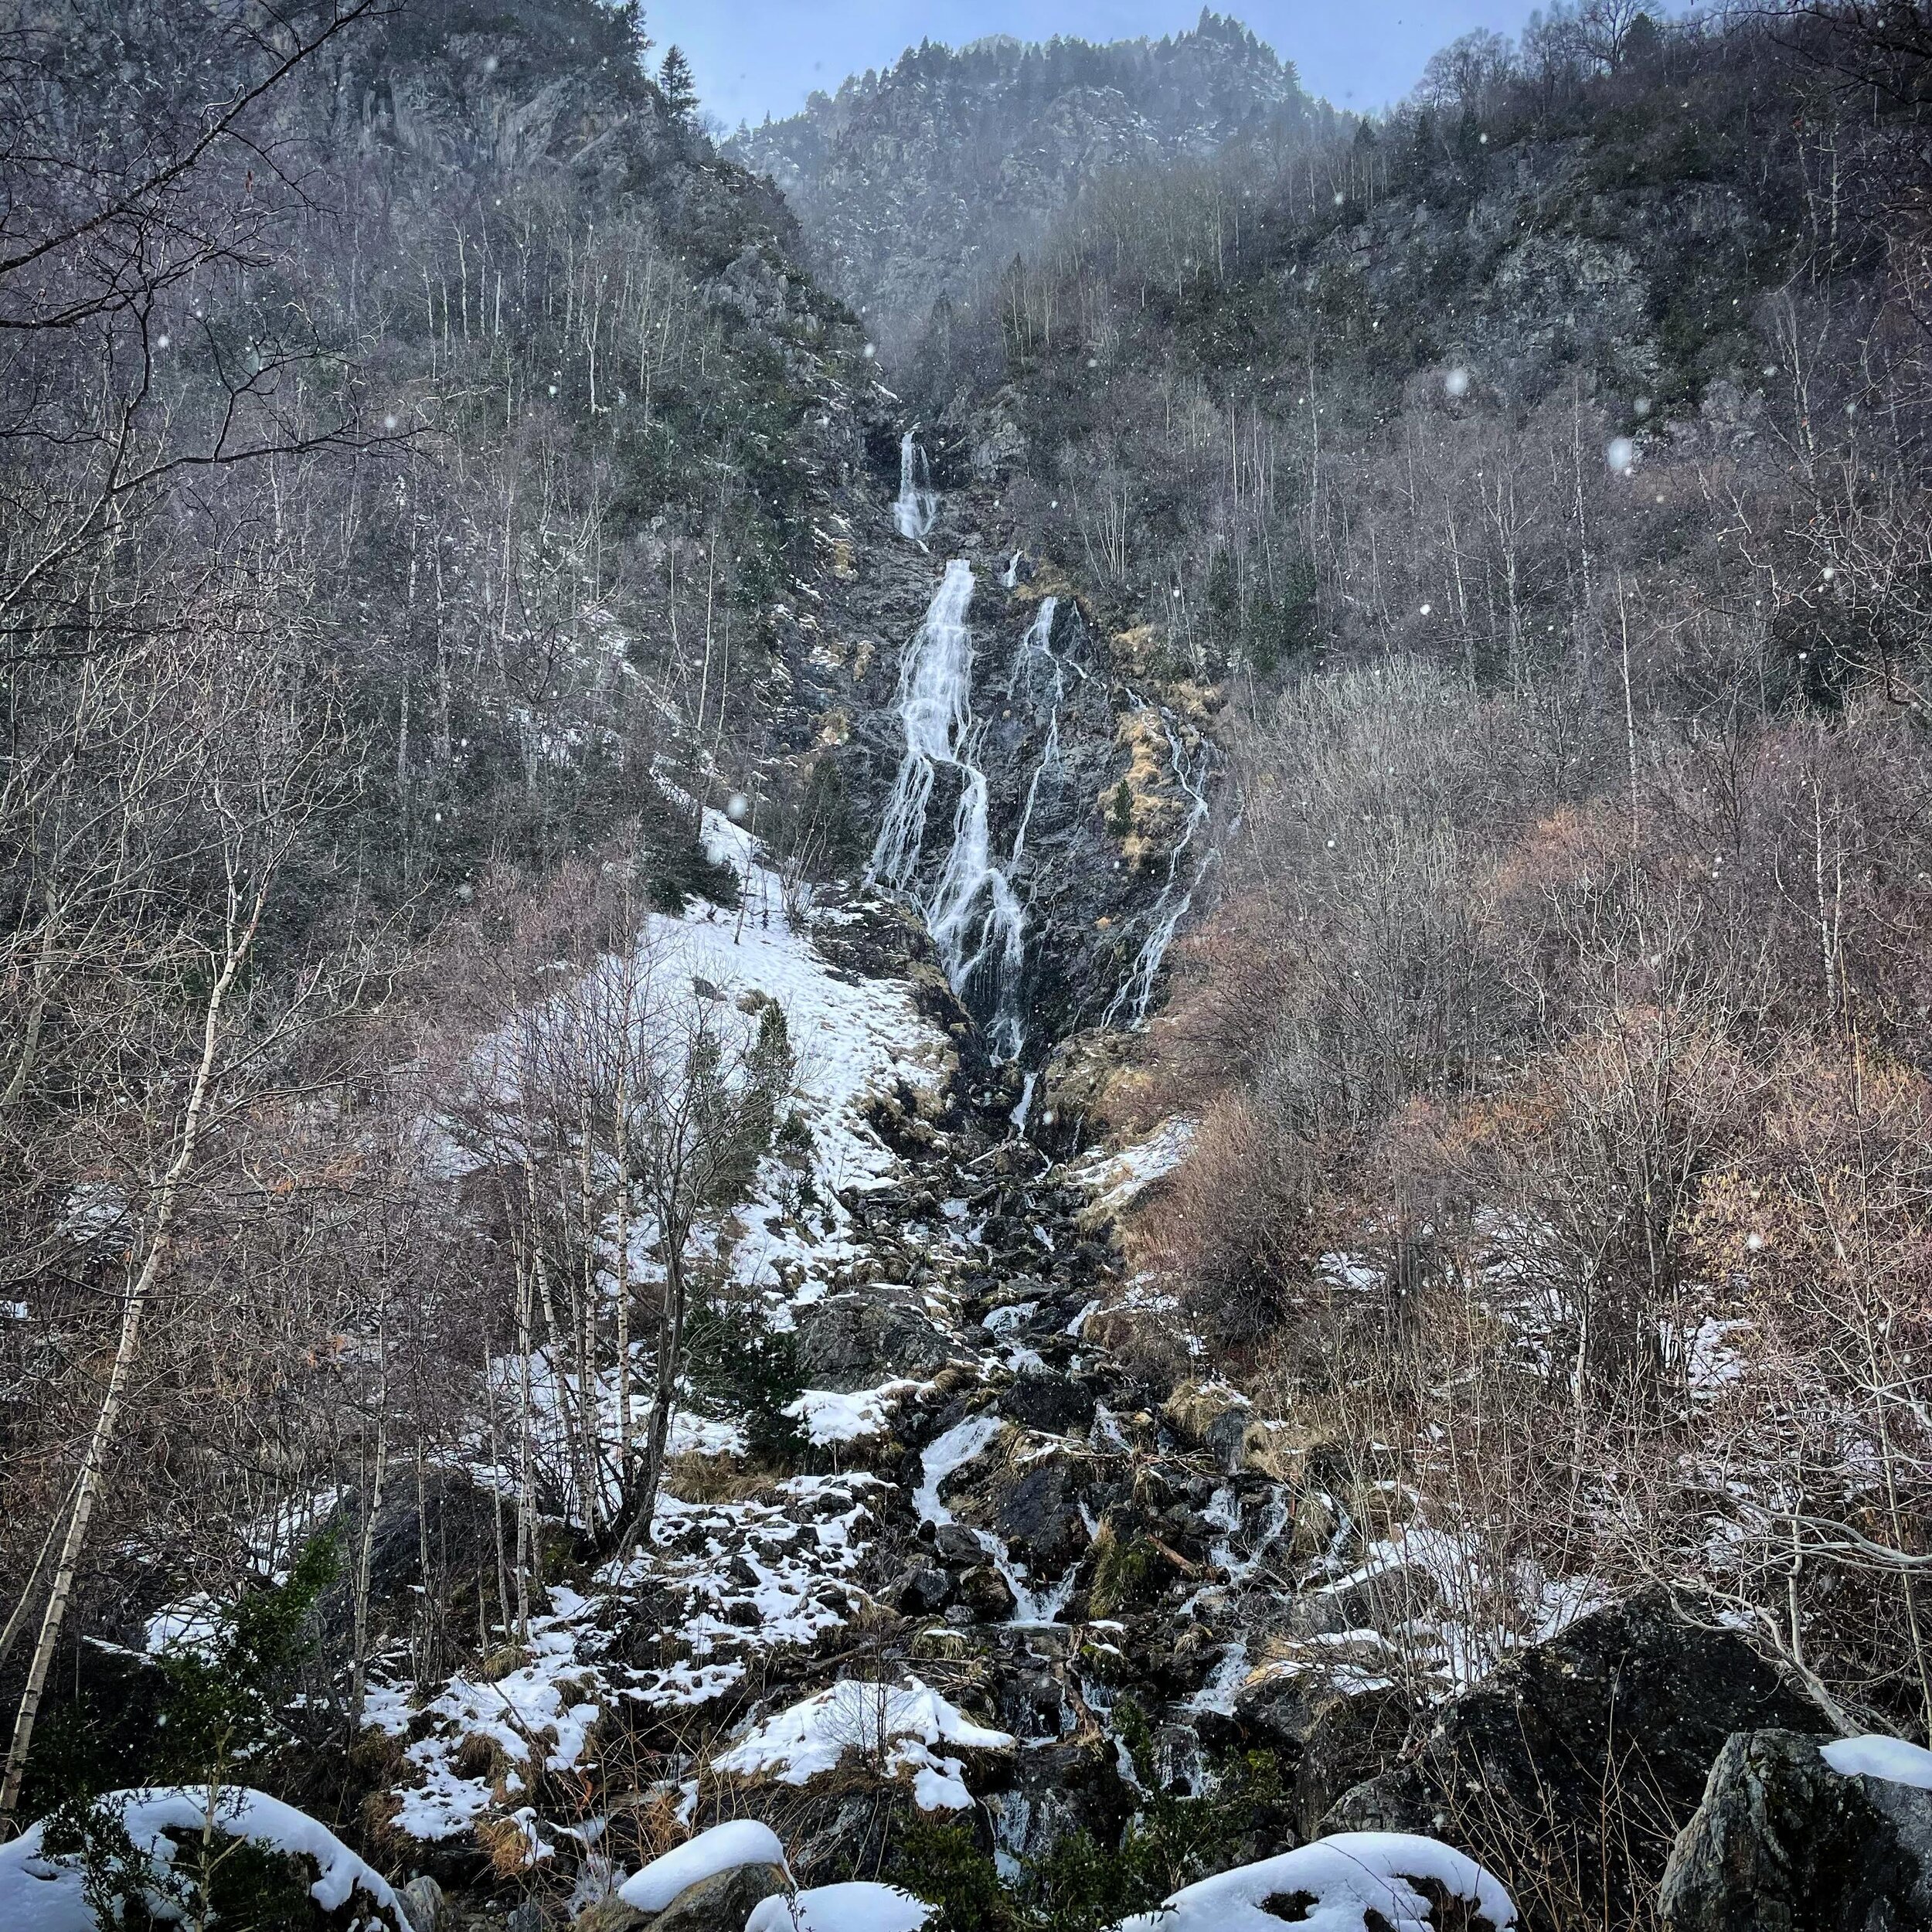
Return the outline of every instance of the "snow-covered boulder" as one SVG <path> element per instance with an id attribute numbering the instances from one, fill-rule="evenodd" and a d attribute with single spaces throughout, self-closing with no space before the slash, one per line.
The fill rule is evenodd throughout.
<path id="1" fill-rule="evenodd" d="M 936 1909 L 894 1887 L 871 1882 L 849 1882 L 768 1898 L 750 1915 L 743 1932 L 920 1932 Z"/>
<path id="2" fill-rule="evenodd" d="M 617 1895 L 624 1905 L 644 1915 L 655 1932 L 736 1932 L 762 1902 L 786 1889 L 791 1880 L 783 1845 L 770 1827 L 753 1820 L 736 1820 L 713 1827 L 641 1869 L 621 1886 Z"/>
<path id="3" fill-rule="evenodd" d="M 1794 1730 L 1765 1730 L 1734 1735 L 1716 1756 L 1699 1811 L 1678 1836 L 1660 1887 L 1658 1909 L 1667 1932 L 1740 1932 L 1770 1924 L 1815 1927 L 1821 1932 L 1870 1932 L 1872 1928 L 1932 1925 L 1932 1753 L 1894 1738 L 1870 1736 L 1828 1741 Z"/>
<path id="4" fill-rule="evenodd" d="M 213 1822 L 217 1835 L 286 1855 L 316 1875 L 307 1888 L 319 1925 L 375 1925 L 390 1932 L 413 1932 L 401 1903 L 389 1883 L 317 1821 L 280 1800 L 245 1787 L 230 1787 L 217 1793 Z M 199 1841 L 207 1825 L 209 1794 L 205 1788 L 158 1786 L 109 1793 L 97 1802 L 124 1829 L 143 1865 L 125 1873 L 128 1885 L 144 1895 L 154 1916 L 163 1920 L 179 1916 L 175 1889 L 187 1886 L 187 1873 L 175 1872 L 181 1846 Z M 80 1859 L 48 1852 L 45 1820 L 0 1848 L 0 1926 L 8 1932 L 102 1932 L 103 1923 L 87 1900 Z"/>
<path id="5" fill-rule="evenodd" d="M 1280 1932 L 1285 1919 L 1308 1932 L 1444 1932 L 1450 1923 L 1465 1932 L 1506 1932 L 1517 1923 L 1513 1903 L 1499 1881 L 1471 1858 L 1432 1838 L 1407 1834 L 1365 1832 L 1336 1835 L 1261 1862 L 1236 1868 L 1182 1889 L 1157 1911 L 1125 1920 L 1116 1932 Z M 1436 1905 L 1453 1902 L 1458 1909 L 1454 1919 L 1438 1920 Z"/>

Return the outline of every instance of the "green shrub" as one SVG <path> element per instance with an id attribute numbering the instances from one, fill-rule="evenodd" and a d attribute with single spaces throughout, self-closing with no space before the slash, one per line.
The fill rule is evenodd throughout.
<path id="1" fill-rule="evenodd" d="M 920 1817 L 907 1826 L 895 1850 L 891 1870 L 895 1882 L 938 1910 L 927 1932 L 1017 1932 L 1015 1901 L 1002 1886 L 994 1860 L 979 1849 L 968 1826 Z"/>
<path id="2" fill-rule="evenodd" d="M 774 1329 L 760 1311 L 747 1304 L 715 1302 L 696 1311 L 689 1325 L 687 1344 L 687 1372 L 694 1389 L 707 1404 L 743 1419 L 749 1448 L 755 1456 L 780 1461 L 796 1461 L 806 1444 L 798 1422 L 784 1411 L 798 1400 L 804 1387 L 794 1334 Z"/>

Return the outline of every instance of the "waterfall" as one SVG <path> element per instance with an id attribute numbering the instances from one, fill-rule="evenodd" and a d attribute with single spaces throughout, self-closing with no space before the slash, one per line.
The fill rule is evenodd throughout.
<path id="1" fill-rule="evenodd" d="M 896 889 L 908 889 L 920 857 L 926 815 L 937 764 L 957 764 L 954 749 L 970 731 L 971 639 L 964 621 L 975 587 L 971 566 L 961 559 L 951 561 L 902 662 L 898 705 L 906 738 L 906 748 L 882 824 L 871 862 L 874 875 Z"/>
<path id="2" fill-rule="evenodd" d="M 1166 878 L 1151 913 L 1148 933 L 1133 966 L 1103 1015 L 1103 1024 L 1111 1027 L 1124 1019 L 1130 1030 L 1145 1026 L 1155 978 L 1166 951 L 1215 855 L 1212 854 L 1182 882 L 1182 861 L 1209 815 L 1209 750 L 1205 740 L 1195 757 L 1190 759 L 1168 713 L 1162 709 L 1160 715 L 1175 778 L 1190 801 L 1185 827 L 1170 852 Z"/>
<path id="3" fill-rule="evenodd" d="M 1042 777 L 1060 763 L 1059 714 L 1065 692 L 1064 667 L 1051 648 L 1050 634 L 1059 599 L 1051 595 L 1043 599 L 1035 620 L 1022 641 L 1009 687 L 1009 696 L 1014 696 L 1022 672 L 1027 672 L 1030 685 L 1033 664 L 1043 657 L 1050 673 L 1051 689 L 1048 730 L 1042 755 L 1031 777 L 1007 870 L 1009 876 L 1015 873 L 1022 857 Z"/>
<path id="4" fill-rule="evenodd" d="M 896 528 L 901 536 L 914 542 L 923 539 L 930 532 L 937 515 L 938 498 L 930 485 L 930 472 L 926 456 L 910 430 L 903 435 L 900 448 L 900 484 L 893 511 Z"/>
<path id="5" fill-rule="evenodd" d="M 1019 583 L 1018 571 L 1022 553 L 1020 550 L 1015 550 L 1012 555 L 1002 581 L 1004 587 L 1010 590 L 1016 589 Z"/>
<path id="6" fill-rule="evenodd" d="M 953 560 L 906 653 L 900 674 L 899 706 L 907 745 L 872 855 L 872 876 L 895 889 L 913 892 L 924 842 L 926 819 L 939 766 L 957 771 L 960 782 L 951 845 L 936 882 L 920 903 L 950 983 L 964 1001 L 975 985 L 991 979 L 989 1042 L 1000 1057 L 1016 1058 L 1024 1042 L 1024 1016 L 1019 998 L 1024 965 L 1024 913 L 1003 868 L 994 862 L 991 848 L 987 778 L 977 761 L 980 733 L 971 711 L 972 645 L 966 618 L 974 589 L 973 571 L 964 560 Z"/>
<path id="7" fill-rule="evenodd" d="M 957 1425 L 927 1445 L 921 1458 L 921 1481 L 912 1499 L 918 1517 L 937 1525 L 954 1523 L 953 1513 L 940 1498 L 940 1488 L 951 1475 L 978 1457 L 1005 1427 L 998 1414 L 982 1413 Z M 1056 1624 L 1072 1596 L 1079 1566 L 1071 1566 L 1059 1582 L 1036 1591 L 1026 1567 L 1012 1556 L 1004 1540 L 992 1532 L 967 1526 L 1007 1583 L 1015 1604 L 1009 1625 L 1024 1627 Z"/>

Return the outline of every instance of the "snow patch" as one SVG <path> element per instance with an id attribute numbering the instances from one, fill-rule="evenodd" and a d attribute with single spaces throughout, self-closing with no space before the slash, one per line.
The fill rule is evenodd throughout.
<path id="1" fill-rule="evenodd" d="M 285 1802 L 247 1787 L 229 1787 L 216 1794 L 215 1821 L 218 1831 L 275 1851 L 313 1859 L 319 1875 L 309 1890 L 322 1912 L 338 1912 L 357 1893 L 401 1927 L 409 1923 L 389 1883 L 318 1822 Z M 85 1898 L 82 1872 L 77 1862 L 45 1852 L 43 1821 L 0 1848 L 0 1924 L 9 1932 L 97 1932 L 100 1922 Z M 205 1788 L 158 1786 L 111 1792 L 98 1801 L 117 1815 L 138 1849 L 164 1871 L 171 1866 L 177 1849 L 168 1832 L 199 1835 L 207 1824 L 209 1794 Z M 156 1900 L 159 1917 L 175 1916 L 165 1901 Z"/>
<path id="2" fill-rule="evenodd" d="M 747 1920 L 744 1932 L 919 1932 L 937 1909 L 896 1888 L 872 1882 L 854 1881 L 804 1890 L 789 1897 L 778 1894 L 760 1903 Z"/>
<path id="3" fill-rule="evenodd" d="M 1834 1741 L 1821 1747 L 1821 1754 L 1834 1770 L 1845 1776 L 1862 1776 L 1920 1789 L 1932 1790 L 1932 1752 L 1897 1738 L 1877 1734 L 1868 1734 Z"/>
<path id="4" fill-rule="evenodd" d="M 1268 1909 L 1270 1900 L 1298 1897 L 1314 1900 L 1293 1922 L 1304 1932 L 1368 1932 L 1372 1923 L 1391 1932 L 1436 1932 L 1433 1907 L 1415 1881 L 1435 1882 L 1455 1899 L 1471 1903 L 1500 1932 L 1516 1924 L 1514 1905 L 1499 1881 L 1472 1859 L 1433 1839 L 1406 1833 L 1358 1832 L 1335 1835 L 1275 1857 L 1222 1873 L 1178 1891 L 1156 1912 L 1128 1919 L 1116 1932 L 1281 1932 L 1284 1916 Z"/>
<path id="5" fill-rule="evenodd" d="M 769 1826 L 753 1820 L 736 1820 L 715 1826 L 645 1866 L 618 1888 L 618 1897 L 636 1910 L 648 1913 L 663 1911 L 682 1892 L 715 1876 L 749 1865 L 770 1865 L 788 1870 L 783 1845 Z"/>
<path id="6" fill-rule="evenodd" d="M 879 1762 L 889 1775 L 905 1770 L 913 1774 L 915 1798 L 923 1809 L 965 1809 L 971 1804 L 958 1758 L 938 1755 L 934 1747 L 950 1744 L 963 1749 L 1005 1751 L 1016 1747 L 1012 1736 L 978 1725 L 917 1677 L 897 1683 L 845 1679 L 769 1717 L 713 1762 L 713 1770 L 801 1786 L 854 1753 Z"/>

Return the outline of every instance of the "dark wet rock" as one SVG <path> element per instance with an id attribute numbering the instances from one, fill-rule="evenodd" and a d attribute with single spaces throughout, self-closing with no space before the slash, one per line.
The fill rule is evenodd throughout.
<path id="1" fill-rule="evenodd" d="M 969 1611 L 974 1621 L 982 1624 L 1002 1623 L 1011 1618 L 1017 1605 L 1014 1594 L 1002 1573 L 991 1563 L 983 1563 L 962 1573 L 957 1578 L 956 1588 L 958 1602 Z"/>
<path id="2" fill-rule="evenodd" d="M 999 1812 L 1002 1842 L 1017 1855 L 1037 1858 L 1074 1832 L 1087 1832 L 1101 1844 L 1115 1844 L 1136 1805 L 1136 1795 L 1121 1774 L 1117 1750 L 1111 1740 L 1090 1730 L 1062 1743 L 1023 1750 L 1016 1760 L 1012 1785 L 994 1801 Z"/>
<path id="3" fill-rule="evenodd" d="M 1730 1737 L 1712 1767 L 1699 1810 L 1679 1835 L 1662 1877 L 1658 1910 L 1666 1932 L 1900 1932 L 1932 1926 L 1932 1791 L 1835 1770 L 1819 1752 L 1825 1738 L 1786 1730 L 1764 1730 Z"/>
<path id="4" fill-rule="evenodd" d="M 997 1706 L 1001 1723 L 1024 1742 L 1062 1736 L 1069 1727 L 1063 1720 L 1070 1709 L 1066 1685 L 1053 1669 L 1012 1669 L 1000 1684 Z"/>
<path id="5" fill-rule="evenodd" d="M 954 1357 L 955 1351 L 949 1339 L 919 1308 L 874 1291 L 838 1294 L 801 1310 L 798 1319 L 798 1359 L 808 1386 L 846 1393 L 876 1386 L 890 1378 L 929 1376 Z"/>
<path id="6" fill-rule="evenodd" d="M 934 1525 L 931 1540 L 940 1562 L 952 1566 L 975 1566 L 983 1562 L 987 1551 L 978 1533 L 965 1526 L 954 1523 Z"/>
<path id="7" fill-rule="evenodd" d="M 1484 1683 L 1444 1706 L 1413 1759 L 1345 1791 L 1319 1820 L 1321 1832 L 1367 1828 L 1417 1832 L 1444 1838 L 1481 1859 L 1505 1880 L 1535 1870 L 1546 1876 L 1519 1894 L 1529 1932 L 1560 1932 L 1546 1901 L 1563 1894 L 1597 1900 L 1612 1923 L 1628 1924 L 1655 1889 L 1669 1840 L 1699 1808 L 1709 1766 L 1736 1731 L 1809 1723 L 1814 1708 L 1732 1631 L 1686 1620 L 1664 1590 L 1650 1590 L 1580 1618 L 1558 1636 L 1509 1658 Z"/>
<path id="8" fill-rule="evenodd" d="M 1233 1723 L 1243 1742 L 1271 1750 L 1281 1762 L 1292 1794 L 1294 1829 L 1304 1838 L 1315 1835 L 1318 1820 L 1345 1791 L 1387 1770 L 1398 1760 L 1417 1719 L 1417 1706 L 1408 1694 L 1355 1667 L 1259 1672 L 1239 1690 L 1233 1702 Z"/>
<path id="9" fill-rule="evenodd" d="M 1037 1458 L 1000 1488 L 994 1509 L 994 1526 L 1015 1556 L 1033 1571 L 1057 1576 L 1084 1553 L 1090 1540 L 1077 1506 L 1077 1471 L 1069 1458 L 1056 1450 Z"/>
<path id="10" fill-rule="evenodd" d="M 920 1563 L 906 1569 L 881 1593 L 886 1600 L 903 1615 L 911 1617 L 933 1615 L 941 1611 L 953 1596 L 954 1583 L 945 1570 L 934 1565 Z"/>
<path id="11" fill-rule="evenodd" d="M 893 1843 L 918 1815 L 910 1782 L 869 1778 L 856 1789 L 841 1781 L 814 1781 L 801 1792 L 788 1793 L 768 1820 L 783 1832 L 794 1879 L 802 1887 L 817 1886 L 877 1874 L 886 1866 Z M 742 1932 L 742 1918 L 732 1932 Z"/>
<path id="12" fill-rule="evenodd" d="M 1018 1376 L 1000 1394 L 997 1404 L 1002 1415 L 1027 1428 L 1048 1434 L 1069 1434 L 1084 1431 L 1093 1422 L 1097 1403 L 1093 1391 L 1063 1375 L 1029 1371 Z"/>

